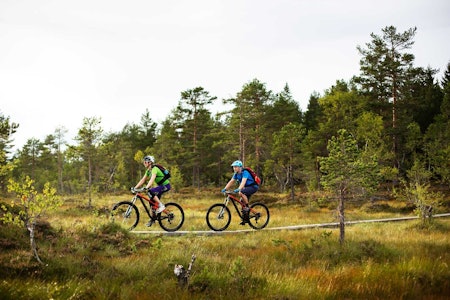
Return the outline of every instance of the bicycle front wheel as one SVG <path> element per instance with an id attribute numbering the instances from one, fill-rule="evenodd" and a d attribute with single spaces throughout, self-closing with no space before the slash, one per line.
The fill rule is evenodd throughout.
<path id="1" fill-rule="evenodd" d="M 206 219 L 207 224 L 209 228 L 215 231 L 222 231 L 226 229 L 229 225 L 231 221 L 231 215 L 230 211 L 228 207 L 221 203 L 216 203 L 209 208 L 207 212 Z"/>
<path id="2" fill-rule="evenodd" d="M 261 229 L 267 226 L 270 216 L 269 211 L 266 205 L 262 203 L 254 203 L 250 205 L 249 220 L 249 225 L 254 229 Z"/>
<path id="3" fill-rule="evenodd" d="M 166 203 L 165 205 L 166 209 L 162 212 L 158 218 L 158 221 L 160 225 L 165 231 L 172 232 L 176 231 L 181 228 L 184 222 L 184 212 L 182 208 L 179 204 L 175 203 Z"/>
<path id="4" fill-rule="evenodd" d="M 139 221 L 139 212 L 137 207 L 132 203 L 128 201 L 123 201 L 114 205 L 111 212 L 111 217 L 113 222 L 117 221 L 117 223 L 123 227 L 128 230 L 133 230 L 137 225 Z"/>

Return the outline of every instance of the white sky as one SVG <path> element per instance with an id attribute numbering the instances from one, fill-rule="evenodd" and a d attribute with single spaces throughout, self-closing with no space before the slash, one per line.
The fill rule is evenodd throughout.
<path id="1" fill-rule="evenodd" d="M 235 96 L 245 84 L 256 78 L 266 84 L 266 88 L 277 93 L 288 83 L 294 98 L 305 112 L 311 94 L 315 91 L 321 94 L 339 79 L 348 80 L 359 73 L 360 56 L 355 47 L 371 42 L 370 33 L 381 34 L 381 28 L 392 25 L 402 32 L 414 26 L 418 28 L 412 52 L 416 57 L 415 66 L 438 68 L 441 78 L 450 59 L 450 1 L 446 0 L 271 0 L 192 0 L 186 1 L 120 0 L 0 0 L 0 112 L 21 126 L 13 137 L 19 149 L 31 138 L 43 139 L 61 125 L 68 129 L 67 140 L 75 136 L 82 124 L 83 117 L 100 117 L 104 131 L 119 131 L 128 123 L 139 123 L 142 114 L 148 107 L 154 121 L 161 122 L 176 107 L 182 91 L 201 86 L 219 99 L 212 112 L 222 111 L 221 100 Z"/>

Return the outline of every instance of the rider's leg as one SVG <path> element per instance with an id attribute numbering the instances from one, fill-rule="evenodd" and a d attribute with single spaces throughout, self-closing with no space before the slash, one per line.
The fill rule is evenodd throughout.
<path id="1" fill-rule="evenodd" d="M 159 197 L 157 196 L 161 194 L 160 193 L 161 187 L 157 186 L 159 187 L 157 187 L 150 189 L 148 193 L 149 193 L 150 198 L 158 203 L 158 207 L 156 210 L 157 214 L 158 213 L 162 212 L 165 208 L 164 204 L 161 202 Z"/>
<path id="2" fill-rule="evenodd" d="M 250 186 L 248 186 L 243 188 L 239 193 L 243 200 L 244 204 L 246 204 L 246 206 L 249 206 L 249 200 L 252 195 L 258 190 L 258 186 L 254 185 Z"/>
<path id="3" fill-rule="evenodd" d="M 240 191 L 240 194 L 242 198 L 243 202 L 245 206 L 242 211 L 243 215 L 243 220 L 241 223 L 242 226 L 248 222 L 249 222 L 249 210 L 250 212 L 249 205 L 249 200 L 252 194 L 253 195 L 258 189 L 258 187 L 256 186 L 249 186 L 247 187 L 246 187 Z"/>
<path id="4" fill-rule="evenodd" d="M 247 195 L 242 192 L 239 192 L 239 194 L 243 201 L 242 201 L 245 206 L 248 206 L 249 205 L 249 201 Z"/>
<path id="5" fill-rule="evenodd" d="M 158 208 L 156 211 L 156 213 L 160 213 L 165 210 L 165 206 L 161 201 L 162 194 L 170 190 L 171 188 L 170 184 L 165 185 L 161 186 L 160 186 L 150 189 L 149 193 L 151 193 L 153 199 L 158 202 Z"/>
<path id="6" fill-rule="evenodd" d="M 159 198 L 158 195 L 154 195 L 153 198 L 157 203 L 158 201 L 158 206 L 164 205 L 163 204 Z"/>

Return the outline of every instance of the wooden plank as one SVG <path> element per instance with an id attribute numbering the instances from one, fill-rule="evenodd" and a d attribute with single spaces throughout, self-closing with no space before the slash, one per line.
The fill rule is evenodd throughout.
<path id="1" fill-rule="evenodd" d="M 252 233 L 260 231 L 267 231 L 294 230 L 301 230 L 315 228 L 335 228 L 339 226 L 339 222 L 335 222 L 331 223 L 308 224 L 300 225 L 295 225 L 279 227 L 267 227 L 261 230 L 247 229 L 240 230 L 220 231 L 178 231 L 174 232 L 158 231 L 131 231 L 131 233 L 140 234 L 165 235 L 166 236 L 180 236 L 189 235 L 202 236 L 223 235 L 241 233 Z M 381 219 L 363 220 L 351 221 L 345 222 L 346 225 L 350 225 L 366 223 L 389 222 L 393 222 L 413 220 L 419 219 L 419 216 L 411 216 L 407 217 L 389 218 Z M 443 214 L 439 214 L 433 215 L 433 218 L 445 217 L 449 217 L 450 213 L 445 213 Z"/>

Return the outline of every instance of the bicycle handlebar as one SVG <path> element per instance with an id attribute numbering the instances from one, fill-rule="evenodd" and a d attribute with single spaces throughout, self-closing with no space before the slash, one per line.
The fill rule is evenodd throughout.
<path id="1" fill-rule="evenodd" d="M 133 187 L 130 189 L 133 194 L 144 192 L 147 192 L 147 188 L 135 188 Z"/>
<path id="2" fill-rule="evenodd" d="M 227 190 L 223 192 L 224 195 L 229 194 L 239 194 L 237 193 L 232 190 Z"/>

